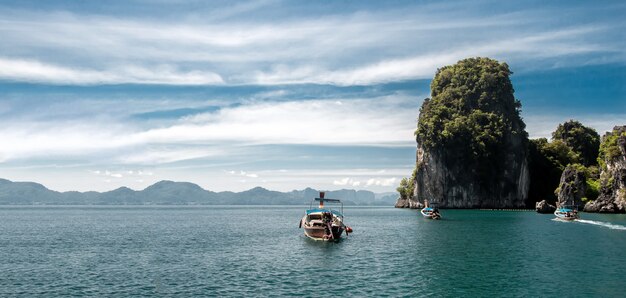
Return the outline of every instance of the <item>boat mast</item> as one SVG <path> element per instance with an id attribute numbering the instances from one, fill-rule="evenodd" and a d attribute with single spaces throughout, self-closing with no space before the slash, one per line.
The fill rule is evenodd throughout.
<path id="1" fill-rule="evenodd" d="M 324 208 L 324 200 L 325 192 L 320 192 L 320 199 L 319 208 L 322 209 Z"/>

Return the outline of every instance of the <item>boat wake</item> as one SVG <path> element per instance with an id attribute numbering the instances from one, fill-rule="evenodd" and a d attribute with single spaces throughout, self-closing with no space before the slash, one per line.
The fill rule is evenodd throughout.
<path id="1" fill-rule="evenodd" d="M 588 220 L 578 219 L 574 221 L 578 222 L 588 224 L 596 225 L 606 227 L 610 229 L 617 230 L 626 230 L 626 226 L 618 225 L 605 222 L 596 221 Z"/>

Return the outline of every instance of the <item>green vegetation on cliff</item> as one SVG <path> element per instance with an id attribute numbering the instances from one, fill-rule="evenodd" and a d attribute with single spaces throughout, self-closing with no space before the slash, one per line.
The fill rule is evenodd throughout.
<path id="1" fill-rule="evenodd" d="M 426 99 L 420 110 L 420 115 L 416 134 L 417 142 L 426 148 L 434 149 L 460 145 L 470 146 L 472 156 L 490 158 L 504 143 L 504 138 L 510 134 L 527 134 L 524 130 L 525 126 L 520 117 L 520 102 L 513 97 L 513 88 L 509 78 L 511 72 L 506 64 L 487 58 L 470 58 L 460 61 L 454 65 L 444 67 L 438 70 L 431 84 L 431 92 L 432 98 Z"/>
<path id="2" fill-rule="evenodd" d="M 425 100 L 421 108 L 416 133 L 416 140 L 425 150 L 445 152 L 451 162 L 464 164 L 478 175 L 475 180 L 487 189 L 491 189 L 501 177 L 507 166 L 507 153 L 517 146 L 520 154 L 525 154 L 527 135 L 524 124 L 520 116 L 521 103 L 513 96 L 514 90 L 508 75 L 512 74 L 507 64 L 488 58 L 468 58 L 450 66 L 446 66 L 438 70 L 431 84 L 431 98 Z"/>
<path id="3" fill-rule="evenodd" d="M 545 138 L 530 140 L 530 170 L 531 182 L 529 190 L 529 199 L 528 206 L 532 205 L 535 201 L 546 200 L 551 203 L 557 202 L 555 192 L 558 192 L 559 183 L 562 173 L 568 165 L 573 165 L 585 174 L 587 189 L 586 187 L 585 200 L 593 200 L 598 197 L 598 169 L 596 163 L 599 146 L 599 136 L 595 130 L 574 120 L 570 120 L 559 125 L 552 134 L 552 142 L 548 142 Z"/>
<path id="4" fill-rule="evenodd" d="M 405 177 L 400 182 L 400 184 L 396 189 L 400 196 L 400 199 L 409 199 L 413 197 L 413 195 L 415 187 L 415 178 L 417 169 L 418 168 L 414 169 L 412 175 L 410 179 Z"/>
<path id="5" fill-rule="evenodd" d="M 552 133 L 552 140 L 561 140 L 567 144 L 571 149 L 579 155 L 580 161 L 584 166 L 596 165 L 600 143 L 600 136 L 594 129 L 583 125 L 578 121 L 570 120 L 562 124 L 559 124 L 555 132 Z"/>
<path id="6" fill-rule="evenodd" d="M 611 161 L 620 156 L 621 154 L 618 142 L 620 136 L 626 137 L 626 131 L 622 132 L 615 130 L 611 131 L 613 132 L 606 133 L 602 139 L 602 143 L 600 144 L 599 153 L 597 160 L 600 165 L 602 169 L 606 169 L 606 161 Z"/>

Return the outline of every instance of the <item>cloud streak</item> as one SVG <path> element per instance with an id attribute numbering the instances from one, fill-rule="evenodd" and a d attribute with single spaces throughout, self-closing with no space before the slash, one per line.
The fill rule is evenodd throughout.
<path id="1" fill-rule="evenodd" d="M 70 85 L 88 85 L 129 83 L 142 84 L 179 85 L 219 85 L 225 83 L 217 73 L 196 70 L 187 72 L 182 72 L 171 66 L 163 65 L 150 68 L 135 66 L 125 66 L 103 70 L 72 68 L 44 63 L 34 60 L 22 60 L 0 58 L 0 78 L 7 80 L 40 83 Z"/>
<path id="2" fill-rule="evenodd" d="M 98 15 L 82 15 L 66 12 L 47 14 L 2 9 L 0 39 L 8 41 L 0 50 L 0 79 L 51 84 L 89 85 L 129 83 L 140 84 L 193 85 L 264 85 L 297 84 L 368 85 L 432 77 L 436 68 L 469 56 L 488 55 L 514 62 L 534 61 L 540 64 L 546 57 L 557 58 L 565 65 L 590 63 L 589 53 L 613 59 L 624 59 L 620 53 L 624 43 L 617 40 L 598 40 L 597 35 L 614 33 L 615 27 L 598 24 L 554 25 L 549 22 L 549 14 L 532 11 L 486 15 L 464 15 L 451 7 L 408 7 L 404 9 L 385 9 L 376 13 L 368 11 L 346 12 L 317 18 L 254 20 L 228 17 L 246 11 L 252 11 L 272 3 L 254 2 L 232 8 L 232 13 L 225 12 L 226 22 L 218 16 L 204 20 L 159 21 L 128 17 L 124 18 Z M 480 34 L 484 30 L 491 30 L 490 35 Z M 456 33 L 447 37 L 451 29 Z"/>
<path id="3" fill-rule="evenodd" d="M 0 149 L 0 155 L 4 160 L 36 158 L 73 157 L 105 159 L 109 162 L 125 164 L 161 164 L 188 160 L 237 154 L 236 147 L 269 144 L 298 144 L 340 146 L 350 145 L 391 146 L 413 146 L 413 136 L 414 124 L 403 119 L 415 119 L 415 111 L 417 104 L 413 98 L 396 95 L 377 98 L 375 102 L 368 99 L 291 101 L 281 102 L 256 102 L 186 117 L 164 127 L 162 123 L 155 123 L 153 127 L 118 119 L 115 123 L 105 122 L 85 123 L 83 119 L 72 121 L 61 119 L 50 119 L 44 122 L 5 122 L 0 131 L 4 144 Z M 413 109 L 406 109 L 407 104 L 414 105 Z"/>

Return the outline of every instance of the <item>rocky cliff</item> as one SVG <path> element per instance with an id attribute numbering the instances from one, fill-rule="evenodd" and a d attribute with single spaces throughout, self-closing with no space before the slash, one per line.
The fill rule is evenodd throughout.
<path id="1" fill-rule="evenodd" d="M 395 208 L 404 208 L 417 209 L 421 209 L 425 206 L 422 203 L 417 201 L 418 200 L 408 198 L 404 198 L 400 197 L 401 198 L 398 198 L 395 204 Z"/>
<path id="2" fill-rule="evenodd" d="M 426 199 L 438 203 L 441 208 L 517 208 L 524 207 L 528 192 L 529 181 L 528 162 L 528 141 L 525 126 L 519 115 L 521 104 L 513 97 L 513 88 L 509 78 L 510 72 L 507 64 L 486 58 L 472 58 L 460 61 L 454 65 L 444 67 L 438 70 L 431 84 L 431 98 L 425 100 L 421 108 L 416 135 L 418 144 L 414 196 L 411 200 L 421 202 Z M 399 204 L 405 206 L 410 204 Z"/>
<path id="3" fill-rule="evenodd" d="M 600 175 L 600 193 L 598 197 L 595 201 L 588 202 L 584 207 L 584 211 L 589 212 L 614 213 L 626 213 L 626 125 L 624 126 L 618 126 L 614 127 L 613 131 L 608 133 L 603 136 L 600 150 L 599 163 L 600 161 L 602 171 Z"/>
<path id="4" fill-rule="evenodd" d="M 535 208 L 536 212 L 538 213 L 545 214 L 549 214 L 553 213 L 556 209 L 556 206 L 554 206 L 550 204 L 545 200 L 543 200 L 541 201 L 536 203 Z"/>
<path id="5" fill-rule="evenodd" d="M 584 168 L 573 165 L 568 165 L 564 170 L 561 176 L 559 186 L 556 191 L 558 196 L 557 201 L 557 206 L 566 205 L 571 205 L 582 206 L 582 200 L 586 192 L 586 180 Z"/>

